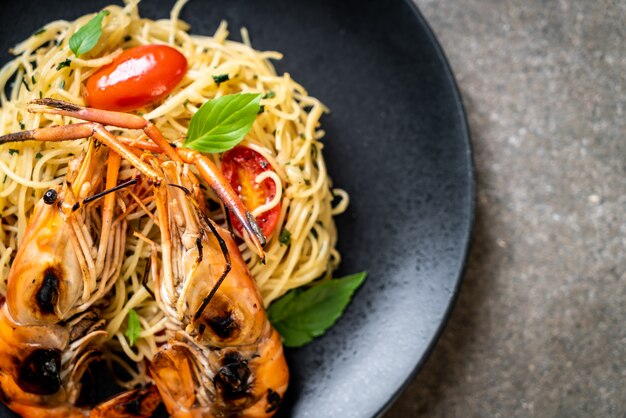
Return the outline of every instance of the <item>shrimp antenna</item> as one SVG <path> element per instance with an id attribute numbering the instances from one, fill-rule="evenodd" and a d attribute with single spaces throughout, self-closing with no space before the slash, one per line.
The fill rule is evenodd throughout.
<path id="1" fill-rule="evenodd" d="M 224 205 L 222 205 L 222 207 L 225 213 L 225 216 L 227 224 L 227 228 L 231 235 L 234 235 L 234 231 L 230 216 L 230 210 Z"/>
<path id="2" fill-rule="evenodd" d="M 145 289 L 152 297 L 152 298 L 156 300 L 155 294 L 154 293 L 148 286 L 148 282 L 150 270 L 152 262 L 152 258 L 148 258 L 147 261 L 142 279 L 142 285 Z"/>
<path id="3" fill-rule="evenodd" d="M 217 239 L 225 259 L 226 265 L 224 270 L 214 286 L 209 293 L 203 300 L 201 305 L 194 315 L 194 320 L 197 321 L 200 317 L 216 293 L 230 271 L 232 267 L 230 256 L 226 243 L 208 218 L 197 207 L 197 211 L 208 226 L 212 233 Z"/>
<path id="4" fill-rule="evenodd" d="M 124 188 L 136 184 L 138 181 L 137 177 L 133 179 L 129 180 L 109 189 L 104 190 L 100 192 L 86 198 L 81 201 L 83 202 L 77 202 L 72 206 L 72 211 L 78 210 L 82 205 L 87 204 L 100 198 Z"/>
<path id="5" fill-rule="evenodd" d="M 83 203 L 88 203 L 92 201 L 96 200 L 108 194 L 115 192 L 124 188 L 138 183 L 138 178 L 133 179 L 129 180 L 109 189 L 103 191 L 95 194 L 92 196 L 88 197 L 83 200 Z"/>
<path id="6" fill-rule="evenodd" d="M 179 188 L 181 190 L 187 195 L 191 195 L 191 194 L 190 190 L 185 187 L 181 185 L 170 183 L 169 183 L 166 185 L 173 187 Z"/>

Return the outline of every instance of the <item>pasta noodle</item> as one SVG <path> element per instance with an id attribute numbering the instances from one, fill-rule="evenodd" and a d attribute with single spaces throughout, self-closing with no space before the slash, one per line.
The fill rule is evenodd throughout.
<path id="1" fill-rule="evenodd" d="M 108 6 L 109 15 L 105 18 L 101 40 L 86 58 L 75 58 L 68 45 L 68 38 L 93 16 L 84 16 L 72 22 L 53 21 L 11 50 L 17 56 L 0 70 L 0 134 L 72 122 L 68 117 L 27 113 L 27 101 L 42 97 L 49 97 L 82 104 L 81 86 L 98 68 L 109 63 L 126 48 L 144 44 L 168 44 L 179 49 L 187 58 L 188 70 L 183 80 L 170 95 L 159 104 L 138 110 L 144 117 L 154 122 L 167 138 L 177 143 L 184 137 L 191 117 L 203 103 L 210 99 L 238 92 L 257 92 L 265 94 L 261 104 L 265 107 L 242 143 L 264 156 L 275 170 L 262 173 L 256 179 L 257 183 L 268 179 L 276 184 L 276 197 L 253 211 L 257 215 L 281 203 L 278 226 L 268 240 L 265 265 L 242 241 L 239 248 L 259 286 L 266 306 L 289 290 L 306 284 L 318 278 L 329 278 L 341 259 L 335 247 L 337 238 L 333 217 L 346 209 L 349 197 L 345 191 L 331 188 L 322 153 L 324 131 L 319 128 L 319 119 L 327 109 L 287 74 L 278 75 L 269 60 L 283 58 L 279 52 L 253 50 L 246 29 L 241 30 L 243 42 L 229 41 L 227 25 L 223 21 L 212 36 L 189 35 L 189 26 L 177 18 L 185 1 L 177 1 L 168 19 L 154 21 L 140 17 L 136 1 L 129 1 L 123 6 Z M 143 377 L 141 360 L 152 356 L 167 337 L 163 332 L 166 320 L 147 290 L 142 285 L 142 276 L 153 245 L 158 246 L 158 230 L 154 220 L 155 202 L 136 200 L 141 204 L 126 219 L 135 226 L 128 229 L 121 275 L 107 294 L 108 303 L 101 313 L 108 323 L 109 345 L 113 351 L 108 357 L 109 361 L 119 364 L 131 377 L 130 386 Z M 69 161 L 83 150 L 87 141 L 71 141 L 55 143 L 30 142 L 0 146 L 0 294 L 6 294 L 6 282 L 12 258 L 24 235 L 28 219 L 35 203 L 49 187 L 62 182 Z M 125 335 L 126 319 L 131 308 L 138 313 L 142 329 L 138 339 L 132 347 Z M 124 161 L 119 178 L 130 178 L 135 170 Z M 208 215 L 218 223 L 226 222 L 222 209 L 216 209 Z M 129 138 L 142 139 L 144 134 L 132 131 L 114 131 Z M 228 74 L 228 82 L 216 83 L 213 77 Z M 120 352 L 138 365 L 134 368 L 129 367 Z M 290 232 L 290 243 L 280 238 L 283 231 Z M 219 166 L 219 155 L 213 155 L 214 162 Z M 208 191 L 207 199 L 215 199 Z"/>

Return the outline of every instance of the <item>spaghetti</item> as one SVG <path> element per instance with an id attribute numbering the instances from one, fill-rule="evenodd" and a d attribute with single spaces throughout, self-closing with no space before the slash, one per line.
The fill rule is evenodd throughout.
<path id="1" fill-rule="evenodd" d="M 242 242 L 239 248 L 259 287 L 266 306 L 289 290 L 306 284 L 321 277 L 329 278 L 341 258 L 335 247 L 337 238 L 333 217 L 346 209 L 349 197 L 345 191 L 332 188 L 322 156 L 324 131 L 319 128 L 319 119 L 327 109 L 287 74 L 278 75 L 270 61 L 283 58 L 279 52 L 253 50 L 246 29 L 241 30 L 242 43 L 227 39 L 229 33 L 225 21 L 220 24 L 213 36 L 189 35 L 189 26 L 177 17 L 186 1 L 178 0 L 167 19 L 154 21 L 140 17 L 136 1 L 128 1 L 125 6 L 108 6 L 109 15 L 104 18 L 103 34 L 97 46 L 84 58 L 75 58 L 68 45 L 68 38 L 93 16 L 84 16 L 72 22 L 53 21 L 11 50 L 17 57 L 0 69 L 0 134 L 48 126 L 73 123 L 69 117 L 27 113 L 26 104 L 32 99 L 47 97 L 84 104 L 81 89 L 86 79 L 101 67 L 109 63 L 125 49 L 138 45 L 167 44 L 177 48 L 187 59 L 188 71 L 180 84 L 162 102 L 137 111 L 152 122 L 174 143 L 181 143 L 192 115 L 209 99 L 240 92 L 263 93 L 263 110 L 242 143 L 262 155 L 274 169 L 258 175 L 255 182 L 272 181 L 276 186 L 275 197 L 254 210 L 254 216 L 281 204 L 277 227 L 268 239 L 265 264 L 260 263 L 258 257 Z M 111 351 L 108 357 L 131 374 L 130 386 L 143 379 L 143 359 L 150 359 L 159 345 L 167 340 L 164 329 L 167 320 L 141 282 L 153 245 L 158 245 L 158 229 L 153 214 L 156 203 L 133 196 L 138 203 L 134 212 L 127 215 L 126 220 L 134 223 L 127 236 L 122 272 L 109 294 L 101 315 L 106 319 Z M 0 295 L 6 294 L 6 281 L 13 256 L 24 235 L 28 219 L 35 203 L 49 187 L 62 182 L 70 160 L 82 151 L 86 142 L 35 143 L 30 142 L 0 146 Z M 131 345 L 125 334 L 128 311 L 137 311 L 142 330 L 137 341 Z M 124 161 L 119 179 L 130 179 L 136 171 Z M 207 214 L 217 223 L 226 223 L 224 213 L 218 208 Z M 143 134 L 125 131 L 117 133 L 144 140 Z M 136 363 L 138 369 L 128 366 L 124 356 Z M 221 156 L 213 155 L 214 162 L 219 166 Z M 217 201 L 209 191 L 206 199 Z M 287 241 L 280 236 L 291 236 Z"/>

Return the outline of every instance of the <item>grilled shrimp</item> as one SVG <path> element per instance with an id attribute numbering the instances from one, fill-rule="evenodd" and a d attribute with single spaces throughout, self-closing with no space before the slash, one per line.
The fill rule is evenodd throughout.
<path id="1" fill-rule="evenodd" d="M 26 417 L 67 417 L 88 416 L 91 412 L 82 405 L 81 380 L 90 364 L 99 358 L 98 346 L 106 335 L 104 320 L 98 319 L 96 303 L 111 287 L 119 274 L 125 234 L 125 222 L 113 224 L 114 195 L 107 195 L 102 204 L 95 205 L 89 203 L 95 193 L 102 188 L 103 168 L 108 159 L 106 187 L 116 186 L 120 160 L 116 154 L 108 154 L 108 149 L 90 141 L 86 152 L 70 163 L 66 180 L 62 185 L 48 190 L 37 204 L 9 273 L 6 298 L 0 312 L 0 400 L 13 410 Z M 101 226 L 97 229 L 95 217 L 100 217 Z"/>
<path id="2" fill-rule="evenodd" d="M 258 289 L 231 235 L 204 216 L 192 194 L 198 191 L 196 178 L 189 170 L 189 164 L 193 164 L 202 178 L 243 225 L 248 241 L 263 261 L 265 237 L 255 220 L 212 161 L 195 150 L 173 148 L 153 124 L 138 116 L 116 112 L 88 108 L 52 99 L 34 100 L 29 110 L 38 113 L 49 113 L 75 117 L 89 122 L 43 128 L 0 137 L 0 143 L 29 140 L 58 141 L 92 136 L 126 159 L 154 184 L 162 243 L 162 272 L 155 277 L 155 297 L 169 319 L 168 327 L 173 337 L 156 355 L 150 367 L 152 376 L 169 412 L 176 417 L 268 417 L 273 415 L 287 387 L 289 375 L 279 335 L 268 321 Z M 131 129 L 142 129 L 151 141 L 130 141 L 113 136 L 103 125 L 111 125 Z M 172 161 L 148 159 L 155 163 L 152 167 L 141 155 L 143 150 L 163 154 Z M 125 399 L 126 393 L 106 404 L 108 414 L 112 414 L 112 407 Z"/>
<path id="3" fill-rule="evenodd" d="M 265 313 L 259 291 L 230 233 L 216 225 L 202 213 L 194 199 L 198 191 L 188 174 L 189 166 L 167 161 L 162 166 L 166 183 L 160 186 L 157 197 L 157 207 L 162 237 L 162 272 L 155 282 L 157 302 L 170 318 L 169 328 L 176 334 L 153 358 L 149 369 L 170 414 L 175 417 L 268 417 L 273 415 L 288 385 L 289 374 L 279 334 L 273 329 Z"/>
<path id="4" fill-rule="evenodd" d="M 158 174 L 136 154 L 145 151 L 161 153 L 173 161 L 181 163 L 194 164 L 202 178 L 224 204 L 242 224 L 253 250 L 263 259 L 264 253 L 265 238 L 254 217 L 245 206 L 224 176 L 211 160 L 199 152 L 191 149 L 173 148 L 155 125 L 140 116 L 118 112 L 89 108 L 53 99 L 45 98 L 31 101 L 29 111 L 33 113 L 43 113 L 69 116 L 88 121 L 83 123 L 61 126 L 55 126 L 19 132 L 0 137 L 0 143 L 34 140 L 43 141 L 59 141 L 83 138 L 92 136 L 106 145 L 112 150 L 127 160 L 147 178 L 157 184 L 162 181 L 162 177 Z M 134 141 L 115 137 L 103 125 L 109 125 L 130 129 L 142 129 L 150 141 Z"/>

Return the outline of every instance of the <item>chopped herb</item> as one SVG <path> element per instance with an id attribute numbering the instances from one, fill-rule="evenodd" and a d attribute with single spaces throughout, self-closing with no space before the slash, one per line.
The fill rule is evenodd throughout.
<path id="1" fill-rule="evenodd" d="M 124 42 L 127 42 L 131 40 L 133 38 L 129 35 L 126 35 L 124 38 Z"/>
<path id="2" fill-rule="evenodd" d="M 35 156 L 36 159 L 39 159 L 43 157 L 43 154 L 40 152 L 38 152 Z"/>
<path id="3" fill-rule="evenodd" d="M 214 82 L 218 85 L 229 80 L 229 75 L 227 74 L 220 74 L 222 75 L 213 76 Z"/>
<path id="4" fill-rule="evenodd" d="M 265 109 L 265 105 L 260 105 L 260 107 L 258 113 L 259 114 L 263 113 Z"/>
<path id="5" fill-rule="evenodd" d="M 72 77 L 73 73 L 74 73 L 74 69 L 71 69 L 70 74 L 69 72 L 69 77 Z"/>
<path id="6" fill-rule="evenodd" d="M 43 96 L 42 91 L 39 91 L 39 97 L 40 99 L 44 97 Z"/>
<path id="7" fill-rule="evenodd" d="M 364 281 L 367 273 L 363 272 L 339 279 L 327 280 L 322 281 L 305 290 L 297 289 L 289 292 L 284 296 L 272 303 L 267 311 L 271 323 L 281 335 L 285 346 L 290 347 L 298 347 L 309 343 L 312 339 L 321 335 L 337 321 L 343 313 L 350 301 L 354 293 Z"/>
<path id="8" fill-rule="evenodd" d="M 25 79 L 23 77 L 22 82 L 22 83 L 29 92 L 30 92 L 30 88 L 27 83 Z"/>
<path id="9" fill-rule="evenodd" d="M 36 80 L 33 74 L 31 77 L 31 80 L 33 85 L 36 84 Z"/>
<path id="10" fill-rule="evenodd" d="M 43 34 L 46 30 L 45 28 L 41 28 L 41 29 L 37 31 L 34 34 L 33 32 L 33 36 L 37 36 Z"/>
<path id="11" fill-rule="evenodd" d="M 280 233 L 279 237 L 279 241 L 281 245 L 289 246 L 291 242 L 291 235 L 290 231 L 286 228 L 283 228 Z"/>
<path id="12" fill-rule="evenodd" d="M 15 149 L 10 149 L 8 150 L 10 155 L 19 154 L 19 150 Z"/>
<path id="13" fill-rule="evenodd" d="M 65 87 L 65 80 L 61 80 L 59 84 L 59 88 L 62 89 L 66 88 Z"/>
<path id="14" fill-rule="evenodd" d="M 24 130 L 25 128 L 25 124 L 21 122 L 19 124 L 21 129 Z"/>
<path id="15" fill-rule="evenodd" d="M 275 97 L 275 93 L 273 91 L 269 91 L 261 98 L 264 99 L 268 99 L 273 98 Z"/>
<path id="16" fill-rule="evenodd" d="M 268 162 L 264 160 L 260 161 L 259 160 L 259 165 L 264 169 L 268 166 Z"/>
<path id="17" fill-rule="evenodd" d="M 125 334 L 129 341 L 130 346 L 134 346 L 135 343 L 138 338 L 141 331 L 142 330 L 138 315 L 134 309 L 130 309 L 128 315 L 127 328 Z"/>
<path id="18" fill-rule="evenodd" d="M 208 153 L 215 153 L 227 151 L 242 141 L 244 137 L 251 128 L 256 118 L 259 108 L 260 94 L 240 93 L 225 96 L 205 102 L 192 117 L 189 126 L 187 136 L 183 143 L 185 147 Z"/>
<path id="19" fill-rule="evenodd" d="M 69 67 L 71 63 L 71 61 L 69 58 L 59 63 L 56 68 L 57 71 L 61 70 L 62 68 Z"/>
<path id="20" fill-rule="evenodd" d="M 102 34 L 102 22 L 104 17 L 110 14 L 110 12 L 106 10 L 102 10 L 91 19 L 74 34 L 71 36 L 69 43 L 70 48 L 77 57 L 88 52 L 96 46 Z"/>

